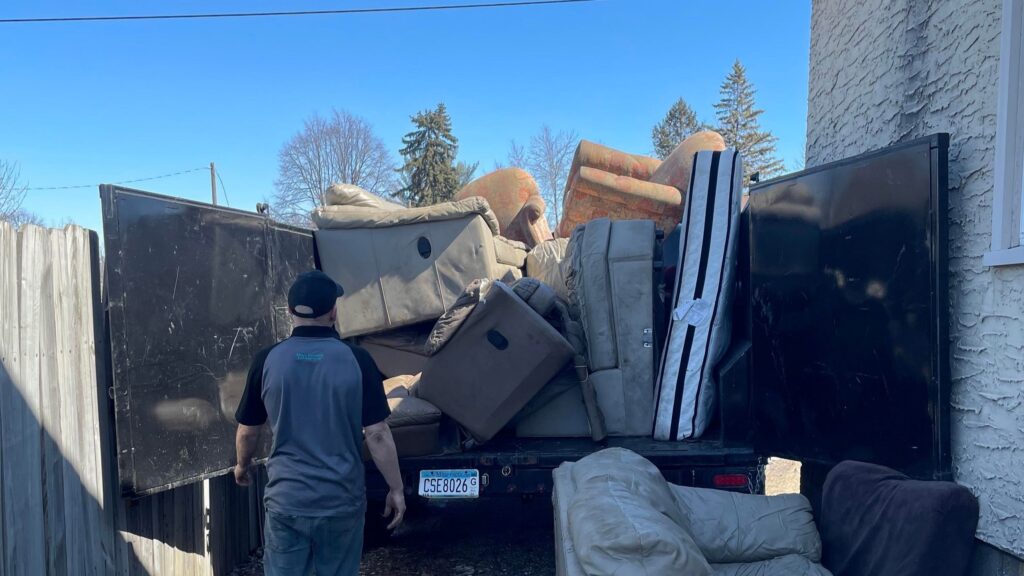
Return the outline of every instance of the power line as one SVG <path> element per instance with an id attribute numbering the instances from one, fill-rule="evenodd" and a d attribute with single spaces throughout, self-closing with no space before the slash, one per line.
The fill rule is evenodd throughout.
<path id="1" fill-rule="evenodd" d="M 230 202 L 227 191 L 220 174 L 220 170 L 216 168 L 215 174 L 220 186 L 220 188 L 224 195 L 225 199 L 225 203 L 230 207 Z"/>
<path id="2" fill-rule="evenodd" d="M 94 16 L 17 18 L 0 19 L 0 24 L 37 23 L 114 21 L 205 19 L 228 18 L 328 15 L 366 14 L 434 11 L 468 9 L 501 8 L 594 2 L 598 0 L 525 0 L 525 1 L 423 6 L 405 7 L 362 8 L 319 10 L 256 12 L 212 13 L 173 14 Z"/>
<path id="3" fill-rule="evenodd" d="M 155 180 L 201 171 L 209 171 L 208 167 L 189 169 L 161 175 L 122 181 L 113 182 L 113 184 L 128 184 Z M 43 187 L 28 187 L 23 189 L 28 191 L 51 190 L 61 190 L 72 189 L 91 188 L 99 186 L 101 184 L 86 184 L 82 185 L 59 186 Z"/>

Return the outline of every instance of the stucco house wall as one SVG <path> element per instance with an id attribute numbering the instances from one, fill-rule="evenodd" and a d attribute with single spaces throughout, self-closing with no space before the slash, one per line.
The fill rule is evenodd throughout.
<path id="1" fill-rule="evenodd" d="M 1001 8 L 1001 0 L 813 0 L 806 160 L 810 167 L 935 132 L 951 133 L 949 185 L 952 417 L 954 473 L 957 481 L 971 489 L 980 499 L 981 513 L 978 537 L 989 544 L 1024 558 L 1024 292 L 1024 266 L 987 268 L 981 258 L 991 245 Z"/>

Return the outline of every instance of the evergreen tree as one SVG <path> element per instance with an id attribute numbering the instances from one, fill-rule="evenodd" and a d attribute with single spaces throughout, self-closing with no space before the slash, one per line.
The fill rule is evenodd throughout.
<path id="1" fill-rule="evenodd" d="M 702 130 L 707 129 L 706 125 L 699 121 L 696 114 L 683 98 L 679 98 L 671 107 L 662 121 L 656 124 L 652 130 L 652 141 L 657 158 L 664 159 L 684 140 L 689 136 Z"/>
<path id="2" fill-rule="evenodd" d="M 714 105 L 719 123 L 718 130 L 723 137 L 727 145 L 736 149 L 742 154 L 744 163 L 744 185 L 748 185 L 750 175 L 757 172 L 763 180 L 784 170 L 783 162 L 777 157 L 775 144 L 778 139 L 769 131 L 761 129 L 758 119 L 764 111 L 755 107 L 754 96 L 756 91 L 747 78 L 745 69 L 737 59 L 720 88 L 721 100 Z"/>
<path id="3" fill-rule="evenodd" d="M 402 138 L 403 148 L 399 151 L 406 161 L 401 169 L 404 185 L 396 194 L 411 206 L 424 206 L 450 201 L 459 187 L 460 175 L 455 163 L 458 145 L 456 137 L 451 133 L 451 120 L 443 103 L 439 103 L 436 109 L 420 112 L 411 118 L 416 128 Z"/>

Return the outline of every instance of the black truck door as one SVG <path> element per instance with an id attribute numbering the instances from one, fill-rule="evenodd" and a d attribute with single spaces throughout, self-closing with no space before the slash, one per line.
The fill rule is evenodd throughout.
<path id="1" fill-rule="evenodd" d="M 920 478 L 949 479 L 950 473 L 947 264 L 947 135 L 940 134 L 754 185 L 750 194 L 751 383 L 755 446 L 764 453 L 829 465 L 847 459 L 880 463 Z"/>
<path id="2" fill-rule="evenodd" d="M 295 274 L 314 268 L 313 243 L 310 231 L 279 224 L 257 214 L 107 185 L 101 187 L 106 263 L 106 297 L 108 306 L 119 476 L 124 495 L 144 495 L 227 472 L 234 463 L 235 412 L 253 355 L 290 332 L 286 301 L 287 288 Z M 270 435 L 265 433 L 261 453 L 265 455 Z"/>

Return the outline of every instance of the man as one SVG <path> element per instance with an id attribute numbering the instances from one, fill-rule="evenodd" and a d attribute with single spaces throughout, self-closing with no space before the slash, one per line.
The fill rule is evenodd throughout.
<path id="1" fill-rule="evenodd" d="M 395 514 L 388 528 L 399 526 L 405 513 L 403 485 L 393 438 L 385 420 L 390 414 L 379 371 L 367 352 L 343 342 L 334 328 L 337 317 L 335 302 L 344 290 L 322 271 L 301 274 L 289 290 L 288 303 L 295 327 L 290 337 L 255 356 L 236 416 L 239 426 L 236 437 L 237 463 L 234 471 L 237 484 L 250 485 L 250 471 L 262 424 L 269 420 L 274 442 L 266 465 L 269 479 L 265 494 L 266 518 L 264 563 L 267 576 L 308 575 L 315 568 L 317 576 L 357 576 L 362 549 L 364 514 L 366 510 L 364 468 L 360 451 L 364 437 L 369 453 L 390 487 L 384 515 Z"/>

